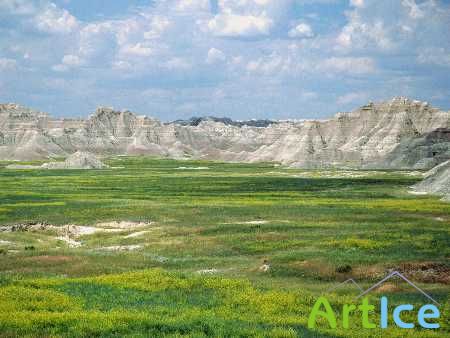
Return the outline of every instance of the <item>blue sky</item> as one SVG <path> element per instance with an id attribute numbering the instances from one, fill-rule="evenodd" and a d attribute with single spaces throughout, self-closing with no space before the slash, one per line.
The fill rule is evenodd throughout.
<path id="1" fill-rule="evenodd" d="M 59 116 L 87 116 L 99 105 L 110 106 L 168 120 L 204 115 L 228 116 L 237 119 L 262 118 L 284 119 L 291 118 L 325 118 L 339 111 L 347 111 L 369 101 L 378 101 L 401 95 L 428 101 L 443 109 L 450 109 L 450 2 L 440 0 L 401 0 L 395 1 L 355 0 L 121 0 L 0 0 L 0 102 L 17 102 Z"/>

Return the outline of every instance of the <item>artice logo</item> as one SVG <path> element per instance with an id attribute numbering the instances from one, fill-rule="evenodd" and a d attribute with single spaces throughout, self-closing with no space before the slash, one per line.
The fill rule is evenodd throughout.
<path id="1" fill-rule="evenodd" d="M 333 290 L 342 285 L 350 282 L 354 284 L 361 290 L 361 294 L 356 298 L 361 300 L 361 304 L 357 305 L 353 304 L 344 304 L 342 308 L 342 328 L 346 329 L 350 328 L 350 320 L 352 312 L 358 311 L 360 314 L 363 328 L 372 329 L 379 327 L 385 329 L 389 327 L 388 317 L 389 319 L 388 298 L 384 296 L 381 296 L 379 309 L 380 313 L 380 319 L 379 326 L 375 323 L 370 321 L 370 313 L 375 312 L 375 305 L 371 305 L 366 295 L 388 280 L 394 277 L 399 277 L 415 289 L 431 302 L 420 307 L 417 313 L 417 322 L 422 328 L 429 329 L 438 329 L 441 325 L 436 321 L 440 318 L 439 303 L 429 295 L 396 270 L 365 291 L 352 279 L 347 280 L 336 287 L 331 290 Z M 308 320 L 308 328 L 312 329 L 316 327 L 316 322 L 319 317 L 325 318 L 331 328 L 336 328 L 338 324 L 335 313 L 327 298 L 323 297 L 319 297 L 313 307 Z M 395 307 L 392 312 L 393 324 L 401 328 L 408 329 L 412 329 L 417 325 L 413 322 L 405 322 L 401 317 L 402 313 L 414 311 L 414 306 L 411 304 L 402 304 Z"/>

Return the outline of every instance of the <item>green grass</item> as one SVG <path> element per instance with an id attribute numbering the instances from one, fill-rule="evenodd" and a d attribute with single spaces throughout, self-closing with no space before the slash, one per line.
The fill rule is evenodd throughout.
<path id="1" fill-rule="evenodd" d="M 381 279 L 392 268 L 419 266 L 408 275 L 448 308 L 449 288 L 442 276 L 430 278 L 420 273 L 420 264 L 436 265 L 448 273 L 450 252 L 450 205 L 436 197 L 409 195 L 408 188 L 419 180 L 420 176 L 398 171 L 309 171 L 276 167 L 272 164 L 240 164 L 197 161 L 162 160 L 145 157 L 119 157 L 108 160 L 111 170 L 14 170 L 0 169 L 0 224 L 7 225 L 29 222 L 46 222 L 56 225 L 74 224 L 87 225 L 116 220 L 154 222 L 144 229 L 81 236 L 81 248 L 69 248 L 65 242 L 56 239 L 56 231 L 22 232 L 0 232 L 0 336 L 127 336 L 288 336 L 309 337 L 348 336 L 361 337 L 375 334 L 356 328 L 351 331 L 330 331 L 323 327 L 314 332 L 306 329 L 306 320 L 314 300 L 337 282 L 353 276 L 366 287 Z M 405 285 L 398 283 L 388 292 L 392 299 L 420 304 L 422 300 Z M 330 296 L 336 305 L 350 300 L 355 291 L 349 287 Z M 388 331 L 394 336 L 439 336 L 436 331 Z M 99 249 L 118 245 L 142 245 L 137 251 L 114 252 Z M 257 271 L 263 260 L 268 259 L 272 268 L 268 274 Z M 197 271 L 216 268 L 215 277 L 200 276 Z M 140 230 L 147 231 L 137 238 L 125 236 Z M 351 271 L 340 272 L 347 265 Z M 154 279 L 162 285 L 155 288 Z M 208 171 L 195 169 L 208 166 Z"/>

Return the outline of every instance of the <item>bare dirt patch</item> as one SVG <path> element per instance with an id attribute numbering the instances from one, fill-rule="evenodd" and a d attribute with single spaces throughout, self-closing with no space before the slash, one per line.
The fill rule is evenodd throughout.
<path id="1" fill-rule="evenodd" d="M 397 285 L 393 283 L 388 282 L 386 283 L 385 283 L 376 289 L 375 292 L 380 293 L 391 293 L 398 292 L 402 290 L 399 285 Z"/>
<path id="2" fill-rule="evenodd" d="M 450 265 L 442 263 L 430 262 L 408 262 L 400 265 L 397 269 L 402 274 L 411 279 L 426 283 L 435 283 L 450 284 Z"/>
<path id="3" fill-rule="evenodd" d="M 134 232 L 130 234 L 125 236 L 124 238 L 134 238 L 139 237 L 145 235 L 145 234 L 151 232 L 149 231 L 140 231 L 138 232 Z"/>
<path id="4" fill-rule="evenodd" d="M 220 271 L 214 268 L 209 268 L 211 269 L 205 269 L 196 271 L 197 274 L 204 275 L 208 275 L 215 274 L 219 272 Z"/>
<path id="5" fill-rule="evenodd" d="M 261 225 L 269 223 L 269 221 L 263 220 L 253 220 L 255 221 L 251 221 L 243 222 L 243 224 L 254 225 Z"/>
<path id="6" fill-rule="evenodd" d="M 60 236 L 55 238 L 58 240 L 63 241 L 67 243 L 69 247 L 74 248 L 79 247 L 83 244 L 82 243 L 71 238 L 67 236 Z"/>
<path id="7" fill-rule="evenodd" d="M 116 246 L 101 247 L 96 250 L 113 251 L 132 251 L 140 249 L 144 246 L 141 245 L 118 245 Z"/>
<path id="8" fill-rule="evenodd" d="M 388 267 L 380 265 L 362 266 L 358 266 L 353 269 L 352 275 L 358 279 L 371 279 L 373 280 L 382 278 L 393 271 L 397 271 L 399 272 L 409 279 L 424 283 L 435 283 L 450 284 L 450 266 L 449 264 L 434 262 L 406 262 L 389 266 Z"/>

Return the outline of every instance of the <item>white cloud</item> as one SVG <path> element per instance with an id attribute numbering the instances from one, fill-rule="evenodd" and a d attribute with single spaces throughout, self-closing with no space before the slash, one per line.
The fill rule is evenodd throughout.
<path id="1" fill-rule="evenodd" d="M 9 70 L 13 70 L 16 68 L 17 64 L 16 60 L 8 58 L 0 58 L 0 70 L 5 71 Z"/>
<path id="2" fill-rule="evenodd" d="M 152 55 L 153 51 L 150 47 L 146 46 L 145 46 L 141 43 L 138 43 L 134 44 L 130 44 L 122 46 L 119 52 L 119 55 L 124 56 L 129 56 L 146 57 Z"/>
<path id="3" fill-rule="evenodd" d="M 150 28 L 149 30 L 144 32 L 144 38 L 147 39 L 152 39 L 159 38 L 166 29 L 170 26 L 170 22 L 168 18 L 161 16 L 154 16 L 151 21 Z"/>
<path id="4" fill-rule="evenodd" d="M 450 51 L 445 49 L 441 47 L 437 47 L 433 48 L 428 48 L 420 50 L 417 59 L 419 63 L 428 64 L 432 64 L 442 66 L 450 67 Z"/>
<path id="5" fill-rule="evenodd" d="M 365 1 L 363 0 L 350 0 L 350 5 L 352 6 L 361 8 L 364 7 L 365 3 Z"/>
<path id="6" fill-rule="evenodd" d="M 174 57 L 170 59 L 163 65 L 168 69 L 171 70 L 185 70 L 191 68 L 192 66 L 189 62 L 182 58 L 178 57 Z"/>
<path id="7" fill-rule="evenodd" d="M 35 13 L 37 9 L 35 5 L 32 1 L 26 0 L 4 0 L 0 1 L 0 9 L 5 12 L 7 12 L 13 15 L 30 15 Z"/>
<path id="8" fill-rule="evenodd" d="M 403 0 L 401 4 L 409 9 L 409 16 L 414 19 L 419 19 L 424 17 L 425 15 L 425 13 L 420 9 L 419 5 L 416 4 L 415 0 Z"/>
<path id="9" fill-rule="evenodd" d="M 71 66 L 78 66 L 81 64 L 81 60 L 79 56 L 75 55 L 70 55 L 70 54 L 68 55 L 64 55 L 63 60 L 62 58 L 62 62 L 64 65 Z"/>
<path id="10" fill-rule="evenodd" d="M 216 15 L 207 22 L 207 27 L 212 34 L 221 37 L 249 37 L 268 36 L 278 24 L 290 15 L 289 11 L 294 1 L 292 0 L 218 0 L 217 5 L 218 10 Z"/>
<path id="11" fill-rule="evenodd" d="M 50 68 L 54 71 L 57 72 L 65 72 L 69 70 L 69 67 L 67 65 L 61 64 L 56 64 L 58 65 L 54 65 Z"/>
<path id="12" fill-rule="evenodd" d="M 208 22 L 208 28 L 214 35 L 224 37 L 249 37 L 263 35 L 268 35 L 273 25 L 273 20 L 269 18 L 264 14 L 260 16 L 228 14 L 219 14 Z"/>
<path id="13" fill-rule="evenodd" d="M 58 72 L 65 72 L 72 68 L 78 67 L 79 66 L 83 64 L 83 60 L 78 56 L 77 55 L 67 54 L 68 55 L 64 55 L 62 59 L 60 64 L 57 64 L 52 66 L 52 70 Z"/>
<path id="14" fill-rule="evenodd" d="M 127 70 L 127 71 L 132 69 L 132 66 L 130 62 L 121 60 L 117 60 L 112 63 L 112 66 L 115 71 L 116 70 L 122 71 Z"/>
<path id="15" fill-rule="evenodd" d="M 38 29 L 44 32 L 62 34 L 69 33 L 75 30 L 78 26 L 78 22 L 76 18 L 70 14 L 67 10 L 58 8 L 55 4 L 51 3 L 37 14 L 34 20 Z"/>
<path id="16" fill-rule="evenodd" d="M 206 62 L 209 64 L 213 64 L 219 62 L 225 61 L 226 60 L 226 56 L 225 55 L 221 50 L 214 48 L 210 48 L 207 55 Z"/>
<path id="17" fill-rule="evenodd" d="M 203 11 L 208 10 L 210 5 L 209 0 L 179 0 L 176 5 L 176 10 L 181 11 L 199 11 L 197 10 Z"/>
<path id="18" fill-rule="evenodd" d="M 376 68 L 374 60 L 370 58 L 366 57 L 331 57 L 321 62 L 318 66 L 318 71 L 323 70 L 335 73 L 345 73 L 358 75 L 359 74 L 366 74 L 375 72 Z"/>
<path id="19" fill-rule="evenodd" d="M 386 50 L 391 49 L 394 45 L 388 30 L 382 19 L 377 19 L 373 22 L 367 22 L 360 16 L 358 12 L 349 13 L 349 23 L 343 28 L 336 41 L 337 41 L 338 47 L 350 49 L 351 48 L 366 48 L 372 45 L 382 50 Z"/>
<path id="20" fill-rule="evenodd" d="M 79 34 L 78 51 L 81 58 L 87 60 L 97 57 L 103 57 L 111 54 L 111 50 L 116 42 L 116 37 L 114 31 L 114 23 L 107 21 L 103 22 L 88 24 L 82 28 Z"/>
<path id="21" fill-rule="evenodd" d="M 348 21 L 338 34 L 336 40 L 337 50 L 346 52 L 361 51 L 386 54 L 401 53 L 401 51 L 424 48 L 437 43 L 449 46 L 449 39 L 442 32 L 450 27 L 450 9 L 448 5 L 432 0 L 417 1 L 413 0 L 389 1 L 365 0 L 360 3 L 355 0 L 350 10 L 345 12 Z"/>
<path id="22" fill-rule="evenodd" d="M 338 97 L 337 102 L 338 105 L 346 105 L 350 104 L 366 102 L 368 98 L 368 94 L 363 92 L 352 92 Z"/>
<path id="23" fill-rule="evenodd" d="M 259 58 L 259 59 L 248 62 L 246 66 L 246 70 L 251 73 L 259 75 L 271 75 L 285 71 L 289 69 L 289 61 L 274 52 L 273 54 L 267 57 L 263 58 Z"/>
<path id="24" fill-rule="evenodd" d="M 80 19 L 74 23 L 62 0 L 58 1 L 59 7 L 49 6 L 50 1 L 0 0 L 0 18 L 2 57 L 13 61 L 0 60 L 0 68 L 34 70 L 26 72 L 31 79 L 25 84 L 14 72 L 6 73 L 1 80 L 15 89 L 20 84 L 29 95 L 46 90 L 33 84 L 46 77 L 58 79 L 78 78 L 77 87 L 67 86 L 70 98 L 79 105 L 71 110 L 86 111 L 86 95 L 92 102 L 113 100 L 117 105 L 131 105 L 160 115 L 176 113 L 176 105 L 192 102 L 192 112 L 233 114 L 238 118 L 267 113 L 286 117 L 312 111 L 330 113 L 336 108 L 336 103 L 354 105 L 362 91 L 381 97 L 386 92 L 400 90 L 399 95 L 413 93 L 431 97 L 438 91 L 448 93 L 445 77 L 450 65 L 450 41 L 446 32 L 450 26 L 450 7 L 441 1 L 421 0 L 380 1 L 376 0 L 345 0 L 336 7 L 336 0 L 212 0 L 188 0 L 150 1 L 151 5 L 134 7 L 124 1 L 111 16 Z M 143 100 L 142 94 L 149 84 L 153 88 L 168 88 L 171 100 Z M 71 77 L 48 73 L 49 68 L 60 72 L 71 71 Z M 182 89 L 201 87 L 194 98 Z M 332 8 L 341 8 L 347 21 L 342 24 L 342 13 L 331 13 Z M 119 90 L 111 80 L 125 80 Z M 38 30 L 36 18 L 40 15 L 45 18 Z M 101 90 L 94 88 L 99 81 L 105 84 Z M 37 30 L 53 34 L 33 34 Z M 396 82 L 392 78 L 410 79 Z M 212 106 L 210 97 L 216 101 Z M 242 110 L 235 107 L 249 107 Z"/>
<path id="25" fill-rule="evenodd" d="M 312 30 L 311 26 L 305 23 L 300 23 L 289 31 L 288 36 L 292 38 L 310 38 L 314 36 L 313 30 Z"/>

